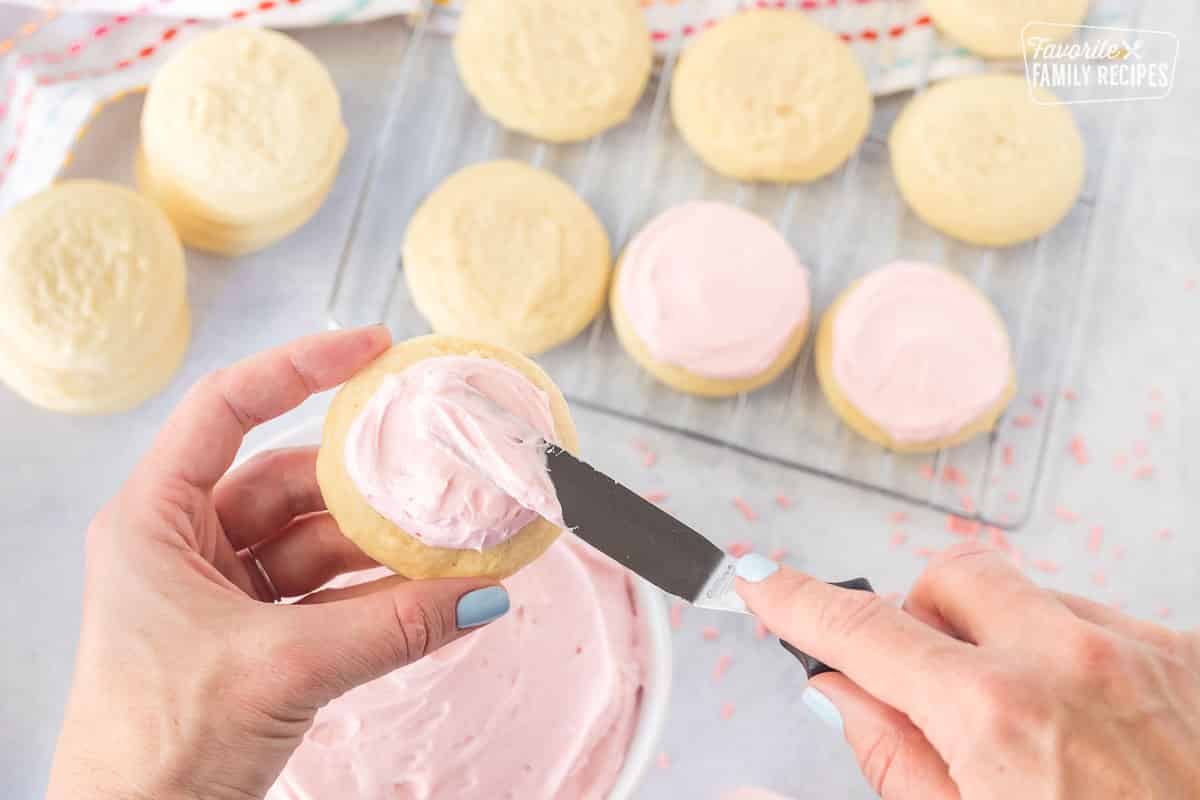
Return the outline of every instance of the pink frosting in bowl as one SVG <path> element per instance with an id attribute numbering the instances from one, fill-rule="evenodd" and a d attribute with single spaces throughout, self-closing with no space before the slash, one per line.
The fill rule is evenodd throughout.
<path id="1" fill-rule="evenodd" d="M 784 237 L 765 220 L 736 206 L 710 202 L 692 202 L 670 208 L 650 221 L 631 241 L 622 255 L 616 291 L 631 327 L 656 361 L 671 364 L 707 378 L 734 380 L 754 376 L 767 371 L 782 354 L 798 327 L 807 324 L 810 307 L 808 272 Z"/>
<path id="2" fill-rule="evenodd" d="M 650 759 L 665 710 L 669 676 L 669 637 L 661 602 L 639 579 L 572 537 L 562 537 L 543 557 L 506 581 L 513 607 L 505 617 L 424 659 L 347 693 L 318 712 L 314 725 L 267 796 L 267 800 L 442 800 L 560 800 L 620 800 L 629 797 Z M 377 576 L 373 571 L 334 583 L 344 584 Z"/>
<path id="3" fill-rule="evenodd" d="M 1005 398 L 1013 379 L 1011 348 L 1004 324 L 987 299 L 964 279 L 946 269 L 914 262 L 895 262 L 873 272 L 854 284 L 837 302 L 832 323 L 832 374 L 840 391 L 855 408 L 899 444 L 917 444 L 949 439 L 997 407 Z"/>

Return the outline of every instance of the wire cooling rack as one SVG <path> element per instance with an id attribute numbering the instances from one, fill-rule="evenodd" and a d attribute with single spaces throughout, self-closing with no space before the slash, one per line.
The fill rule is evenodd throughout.
<path id="1" fill-rule="evenodd" d="M 554 172 L 574 186 L 607 225 L 615 254 L 651 216 L 682 201 L 702 199 L 732 202 L 768 218 L 783 232 L 812 272 L 814 319 L 842 288 L 861 275 L 894 259 L 923 260 L 956 268 L 992 299 L 1007 323 L 1015 351 L 1020 392 L 995 433 L 929 457 L 890 454 L 847 430 L 824 402 L 814 374 L 811 341 L 790 370 L 766 388 L 731 399 L 713 400 L 686 396 L 658 384 L 622 351 L 605 313 L 574 340 L 538 358 L 573 404 L 718 443 L 737 453 L 768 460 L 988 524 L 1012 529 L 1028 518 L 1043 470 L 1053 406 L 1064 398 L 1063 378 L 1073 352 L 1077 317 L 1091 279 L 1085 245 L 1110 143 L 1102 117 L 1093 106 L 1073 106 L 1087 145 L 1088 175 L 1082 197 L 1061 225 L 1038 240 L 1007 249 L 976 248 L 946 238 L 924 225 L 906 208 L 891 179 L 885 138 L 908 94 L 877 100 L 871 132 L 861 149 L 841 170 L 813 184 L 782 186 L 736 182 L 707 170 L 682 142 L 666 108 L 678 46 L 666 56 L 630 121 L 584 143 L 551 145 L 506 130 L 482 114 L 458 80 L 449 39 L 435 32 L 438 11 L 431 11 L 403 35 L 404 57 L 381 121 L 329 302 L 330 321 L 338 327 L 385 321 L 399 339 L 430 331 L 408 297 L 400 255 L 406 223 L 420 201 L 443 179 L 466 164 L 493 158 L 520 159 Z M 938 39 L 928 31 L 929 46 L 916 91 L 924 89 Z M 1132 24 L 1140 4 L 1122 4 L 1123 18 L 1105 21 Z M 821 20 L 838 31 L 836 14 Z M 875 77 L 879 63 L 866 63 L 869 77 Z M 888 26 L 886 2 L 881 30 Z"/>

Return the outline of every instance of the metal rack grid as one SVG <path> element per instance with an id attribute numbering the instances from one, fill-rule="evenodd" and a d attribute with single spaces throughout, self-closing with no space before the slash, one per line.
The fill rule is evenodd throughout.
<path id="1" fill-rule="evenodd" d="M 616 253 L 649 218 L 676 203 L 696 199 L 721 200 L 747 208 L 776 223 L 812 271 L 814 320 L 843 286 L 874 268 L 895 259 L 923 260 L 955 267 L 993 300 L 1008 325 L 1015 350 L 1020 393 L 995 433 L 932 456 L 902 456 L 886 452 L 846 430 L 823 401 L 812 366 L 812 336 L 794 366 L 768 387 L 732 399 L 710 400 L 679 394 L 657 383 L 624 354 L 604 314 L 576 339 L 538 358 L 573 404 L 725 445 L 733 453 L 765 459 L 988 524 L 1012 529 L 1028 518 L 1044 466 L 1054 406 L 1061 395 L 1081 300 L 1090 277 L 1085 249 L 1110 139 L 1086 105 L 1077 115 L 1087 147 L 1088 176 L 1081 199 L 1060 226 L 1034 242 L 1007 249 L 978 248 L 955 242 L 925 226 L 906 208 L 891 180 L 885 136 L 906 96 L 877 99 L 871 131 L 862 148 L 841 170 L 813 184 L 781 186 L 735 182 L 708 171 L 681 141 L 665 108 L 678 47 L 673 47 L 629 121 L 586 142 L 552 146 L 506 130 L 482 114 L 459 83 L 449 40 L 433 31 L 436 11 L 431 11 L 406 33 L 404 59 L 383 116 L 329 303 L 330 319 L 338 327 L 385 320 L 398 338 L 430 331 L 407 295 L 399 254 L 407 221 L 421 200 L 443 179 L 466 164 L 493 158 L 518 158 L 554 172 L 574 186 L 607 225 Z M 918 90 L 924 88 L 935 43 L 932 32 Z M 880 4 L 883 30 L 895 5 Z M 838 30 L 836 14 L 824 21 Z M 870 78 L 879 65 L 866 64 Z"/>

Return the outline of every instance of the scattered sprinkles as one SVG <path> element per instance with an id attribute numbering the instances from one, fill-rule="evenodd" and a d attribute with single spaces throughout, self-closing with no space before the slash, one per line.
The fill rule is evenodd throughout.
<path id="1" fill-rule="evenodd" d="M 1114 458 L 1114 467 L 1118 470 L 1123 470 L 1126 466 L 1128 462 L 1128 457 L 1126 453 L 1122 452 L 1118 452 Z"/>
<path id="2" fill-rule="evenodd" d="M 1161 429 L 1164 418 L 1162 411 L 1155 410 L 1148 413 L 1148 420 L 1150 428 L 1154 430 L 1158 430 Z"/>
<path id="3" fill-rule="evenodd" d="M 1103 544 L 1104 530 L 1102 526 L 1096 525 L 1090 529 L 1087 542 L 1087 547 L 1090 553 L 1100 553 L 1103 548 Z"/>
<path id="4" fill-rule="evenodd" d="M 1143 440 L 1137 440 L 1133 446 L 1133 454 L 1139 459 L 1147 457 L 1149 451 L 1147 443 Z"/>
<path id="5" fill-rule="evenodd" d="M 770 560 L 774 561 L 777 563 L 781 562 L 787 558 L 789 551 L 785 548 L 780 547 L 773 550 L 769 555 Z"/>
<path id="6" fill-rule="evenodd" d="M 1061 568 L 1061 566 L 1055 562 L 1042 559 L 1031 560 L 1031 566 L 1040 571 L 1050 574 L 1055 574 L 1059 572 Z"/>
<path id="7" fill-rule="evenodd" d="M 1113 558 L 1117 560 L 1122 560 L 1125 556 L 1126 550 L 1123 546 L 1115 545 L 1112 551 Z"/>
<path id="8" fill-rule="evenodd" d="M 649 502 L 658 504 L 663 502 L 668 498 L 668 494 L 666 492 L 658 491 L 650 491 L 642 494 L 642 497 Z"/>
<path id="9" fill-rule="evenodd" d="M 1156 531 L 1155 536 L 1159 541 L 1166 541 L 1172 537 L 1172 531 L 1168 528 L 1162 528 Z"/>
<path id="10" fill-rule="evenodd" d="M 1054 512 L 1055 516 L 1064 521 L 1074 523 L 1080 519 L 1080 514 L 1061 506 L 1055 508 Z"/>
<path id="11" fill-rule="evenodd" d="M 990 545 L 1005 553 L 1011 553 L 1013 548 L 1006 535 L 1003 530 L 995 526 L 987 526 L 986 530 Z"/>
<path id="12" fill-rule="evenodd" d="M 978 535 L 982 525 L 977 521 L 971 520 L 952 514 L 947 516 L 947 529 L 950 533 L 961 536 L 972 537 Z"/>
<path id="13" fill-rule="evenodd" d="M 1074 401 L 1078 399 L 1078 394 L 1074 389 L 1068 388 L 1063 391 L 1063 398 L 1069 401 Z"/>
<path id="14" fill-rule="evenodd" d="M 1082 436 L 1077 435 L 1071 439 L 1069 447 L 1071 455 L 1079 465 L 1087 465 L 1090 460 L 1086 443 Z"/>
<path id="15" fill-rule="evenodd" d="M 1034 407 L 1038 409 L 1044 409 L 1046 406 L 1046 400 L 1044 395 L 1040 393 L 1036 393 L 1031 397 L 1031 402 Z"/>
<path id="16" fill-rule="evenodd" d="M 643 464 L 647 467 L 653 467 L 657 461 L 657 454 L 644 440 L 635 440 L 633 444 L 636 449 L 642 454 Z"/>
<path id="17" fill-rule="evenodd" d="M 1003 463 L 1007 466 L 1012 466 L 1015 460 L 1015 456 L 1013 447 L 1010 443 L 1003 447 L 1002 454 Z"/>
<path id="18" fill-rule="evenodd" d="M 928 559 L 935 555 L 937 551 L 931 548 L 925 547 L 919 547 L 913 552 L 917 557 L 923 559 Z"/>
<path id="19" fill-rule="evenodd" d="M 776 495 L 775 502 L 780 508 L 785 509 L 790 508 L 792 504 L 790 499 L 785 494 L 781 493 Z"/>
<path id="20" fill-rule="evenodd" d="M 899 524 L 909 520 L 909 514 L 904 511 L 894 511 L 889 516 L 889 520 L 893 523 Z"/>
<path id="21" fill-rule="evenodd" d="M 1101 588 L 1107 584 L 1107 575 L 1103 570 L 1097 569 L 1091 575 L 1092 583 Z"/>
<path id="22" fill-rule="evenodd" d="M 758 515 L 750 505 L 742 497 L 735 497 L 732 503 L 748 522 L 753 522 L 758 519 Z"/>
<path id="23" fill-rule="evenodd" d="M 673 630 L 677 631 L 681 629 L 682 623 L 682 613 L 684 605 L 681 601 L 674 601 L 670 607 L 669 614 L 670 624 Z"/>
<path id="24" fill-rule="evenodd" d="M 756 638 L 761 640 L 767 638 L 769 634 L 769 629 L 761 622 L 756 622 L 755 633 Z"/>
<path id="25" fill-rule="evenodd" d="M 659 769 L 667 770 L 670 766 L 670 760 L 668 754 L 664 751 L 662 751 L 657 754 L 656 760 L 656 764 Z"/>
<path id="26" fill-rule="evenodd" d="M 1168 607 L 1164 606 L 1159 608 L 1155 612 L 1156 616 L 1161 619 L 1165 619 L 1169 618 L 1172 614 L 1172 610 Z"/>
<path id="27" fill-rule="evenodd" d="M 965 475 L 955 467 L 947 465 L 943 470 L 942 475 L 942 480 L 946 483 L 957 485 L 964 488 L 968 482 Z"/>
<path id="28" fill-rule="evenodd" d="M 1136 479 L 1145 480 L 1154 476 L 1155 472 L 1154 466 L 1149 464 L 1145 464 L 1138 467 L 1134 470 L 1133 475 Z"/>
<path id="29" fill-rule="evenodd" d="M 727 721 L 732 718 L 735 712 L 735 705 L 729 701 L 722 704 L 720 711 L 720 715 L 722 719 Z"/>
<path id="30" fill-rule="evenodd" d="M 714 627 L 709 626 L 701 629 L 701 636 L 706 641 L 717 641 L 720 637 L 720 630 Z"/>
<path id="31" fill-rule="evenodd" d="M 1021 428 L 1029 428 L 1033 426 L 1034 422 L 1034 418 L 1030 415 L 1019 415 L 1012 420 L 1014 426 Z"/>
<path id="32" fill-rule="evenodd" d="M 935 476 L 935 472 L 933 466 L 928 464 L 924 464 L 919 467 L 919 472 L 921 476 L 927 480 L 933 480 Z"/>
<path id="33" fill-rule="evenodd" d="M 726 551 L 735 558 L 740 558 L 753 550 L 753 544 L 745 541 L 736 541 L 729 543 L 726 547 Z"/>
<path id="34" fill-rule="evenodd" d="M 718 657 L 714 670 L 713 677 L 715 681 L 721 680 L 729 669 L 733 662 L 733 657 L 727 654 L 723 654 Z"/>
<path id="35" fill-rule="evenodd" d="M 893 532 L 889 540 L 889 546 L 893 549 L 901 548 L 908 540 L 908 535 L 901 531 Z"/>

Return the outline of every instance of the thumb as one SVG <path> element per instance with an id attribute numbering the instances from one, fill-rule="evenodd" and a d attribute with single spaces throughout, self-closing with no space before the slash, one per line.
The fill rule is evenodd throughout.
<path id="1" fill-rule="evenodd" d="M 957 800 L 959 793 L 949 775 L 946 764 L 923 735 L 904 714 L 882 703 L 840 673 L 825 673 L 814 678 L 803 692 L 803 701 L 822 721 L 843 733 L 854 754 L 862 772 L 874 791 L 884 800 Z"/>
<path id="2" fill-rule="evenodd" d="M 412 581 L 395 576 L 343 588 L 318 591 L 291 607 L 298 612 L 300 658 L 320 687 L 332 690 L 331 698 L 419 659 L 504 615 L 509 610 L 510 600 L 504 587 L 488 579 L 448 579 Z"/>

